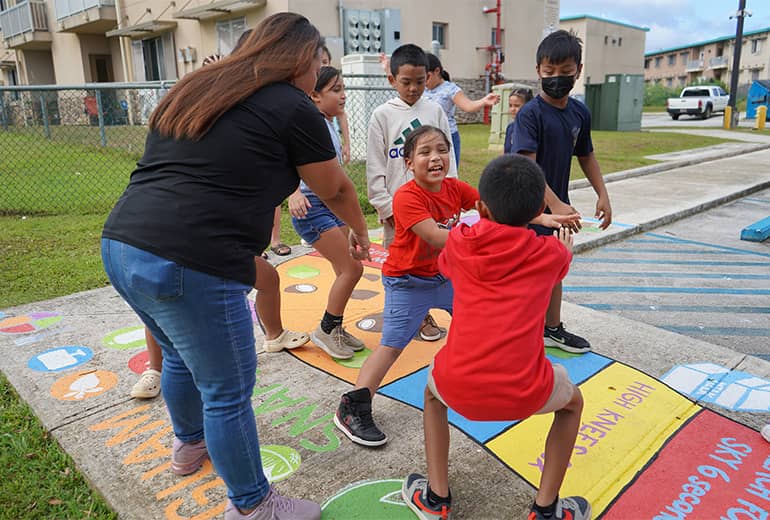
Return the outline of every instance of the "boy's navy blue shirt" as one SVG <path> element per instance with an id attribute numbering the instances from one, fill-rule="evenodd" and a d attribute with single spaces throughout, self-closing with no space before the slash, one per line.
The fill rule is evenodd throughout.
<path id="1" fill-rule="evenodd" d="M 513 126 L 510 153 L 535 152 L 537 162 L 543 170 L 548 184 L 561 201 L 569 204 L 568 189 L 572 156 L 587 156 L 594 150 L 590 134 L 591 118 L 588 108 L 582 103 L 570 97 L 564 110 L 548 104 L 541 96 L 537 96 L 532 102 L 526 103 L 517 114 Z"/>

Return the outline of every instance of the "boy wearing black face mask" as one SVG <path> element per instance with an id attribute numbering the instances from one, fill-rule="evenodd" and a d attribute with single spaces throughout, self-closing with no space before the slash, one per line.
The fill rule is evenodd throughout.
<path id="1" fill-rule="evenodd" d="M 548 212 L 555 214 L 570 214 L 578 212 L 569 203 L 568 188 L 572 155 L 576 156 L 583 172 L 598 196 L 595 217 L 600 220 L 600 228 L 605 229 L 611 224 L 612 214 L 609 198 L 593 148 L 590 132 L 591 122 L 590 112 L 584 104 L 568 96 L 582 70 L 581 57 L 582 51 L 581 40 L 574 34 L 562 29 L 547 36 L 539 45 L 536 56 L 537 62 L 536 70 L 541 82 L 542 92 L 519 111 L 514 123 L 511 151 L 534 159 L 543 169 L 547 181 L 545 197 Z M 545 345 L 559 348 L 571 353 L 583 353 L 591 351 L 590 343 L 581 337 L 566 331 L 561 320 L 562 283 L 558 283 L 553 289 L 546 315 L 544 335 Z M 553 229 L 532 226 L 538 234 L 553 234 Z"/>

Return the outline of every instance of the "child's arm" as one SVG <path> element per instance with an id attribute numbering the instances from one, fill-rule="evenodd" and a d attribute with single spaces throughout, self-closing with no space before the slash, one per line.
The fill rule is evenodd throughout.
<path id="1" fill-rule="evenodd" d="M 370 202 L 377 212 L 381 223 L 392 217 L 393 213 L 392 204 L 392 195 L 388 192 L 386 183 L 387 161 L 387 145 L 380 125 L 373 115 L 369 125 L 367 147 L 366 175 L 367 181 L 367 193 Z"/>
<path id="2" fill-rule="evenodd" d="M 450 230 L 439 228 L 437 223 L 433 218 L 429 218 L 415 224 L 409 229 L 432 247 L 439 249 L 443 248 L 446 242 Z"/>
<path id="3" fill-rule="evenodd" d="M 557 229 L 564 227 L 571 229 L 579 225 L 581 216 L 577 213 L 567 215 L 549 214 L 543 213 L 529 222 L 534 224 Z"/>
<path id="4" fill-rule="evenodd" d="M 453 98 L 453 101 L 457 107 L 466 112 L 477 112 L 481 110 L 485 107 L 490 107 L 496 104 L 500 100 L 500 96 L 494 93 L 490 93 L 480 99 L 473 101 L 466 96 L 462 90 L 459 90 Z"/>
<path id="5" fill-rule="evenodd" d="M 562 215 L 570 215 L 579 214 L 579 212 L 573 207 L 561 201 L 546 182 L 544 199 L 546 206 L 550 209 L 553 214 Z M 536 160 L 536 152 L 531 152 L 519 151 L 518 153 L 533 160 Z M 581 224 L 579 218 L 572 223 L 574 224 L 570 226 L 573 232 L 578 232 L 581 227 Z M 568 219 L 571 221 L 574 219 Z"/>
<path id="6" fill-rule="evenodd" d="M 336 117 L 337 118 L 342 135 L 343 139 L 342 148 L 342 160 L 343 164 L 348 164 L 351 158 L 350 153 L 350 136 L 348 120 L 345 112 L 344 111 Z"/>
<path id="7" fill-rule="evenodd" d="M 612 219 L 612 211 L 608 194 L 598 162 L 593 151 L 587 155 L 583 156 L 578 156 L 578 161 L 585 176 L 592 186 L 598 197 L 596 208 L 595 218 L 602 220 L 599 228 L 604 229 L 610 226 Z"/>

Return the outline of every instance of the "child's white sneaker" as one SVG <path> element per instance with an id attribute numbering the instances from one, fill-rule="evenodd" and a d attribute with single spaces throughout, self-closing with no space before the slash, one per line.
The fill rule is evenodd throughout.
<path id="1" fill-rule="evenodd" d="M 129 395 L 134 398 L 145 399 L 149 399 L 157 397 L 161 390 L 161 372 L 153 369 L 146 369 L 141 375 L 139 380 L 135 383 Z"/>
<path id="2" fill-rule="evenodd" d="M 770 442 L 770 424 L 767 424 L 762 428 L 760 432 L 762 436 L 766 441 Z"/>

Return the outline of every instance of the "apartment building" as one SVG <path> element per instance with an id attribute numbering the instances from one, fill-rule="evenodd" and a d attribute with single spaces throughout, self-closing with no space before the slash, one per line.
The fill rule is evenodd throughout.
<path id="1" fill-rule="evenodd" d="M 669 87 L 678 87 L 697 82 L 721 81 L 727 85 L 731 82 L 732 67 L 735 39 L 733 35 L 664 50 L 646 53 L 644 66 L 645 82 L 660 84 Z M 743 36 L 738 84 L 744 89 L 756 79 L 770 80 L 770 45 L 768 41 L 770 27 L 747 32 Z"/>
<path id="2" fill-rule="evenodd" d="M 5 84 L 47 84 L 72 85 L 96 82 L 118 82 L 172 80 L 198 68 L 206 55 L 229 53 L 243 31 L 275 12 L 292 11 L 306 15 L 326 37 L 337 63 L 342 54 L 391 52 L 400 43 L 413 42 L 429 50 L 433 41 L 437 41 L 444 66 L 454 77 L 478 79 L 491 58 L 487 47 L 494 43 L 495 14 L 484 14 L 482 3 L 475 0 L 296 0 L 0 0 L 0 80 Z M 502 67 L 506 78 L 534 78 L 533 55 L 542 35 L 548 12 L 558 8 L 558 0 L 518 0 L 504 3 L 501 14 L 501 44 L 507 59 Z"/>
<path id="3" fill-rule="evenodd" d="M 649 28 L 631 25 L 588 15 L 579 15 L 560 19 L 560 28 L 574 32 L 583 42 L 582 57 L 583 71 L 573 90 L 573 94 L 585 95 L 585 84 L 603 83 L 607 74 L 643 74 L 645 39 Z"/>

